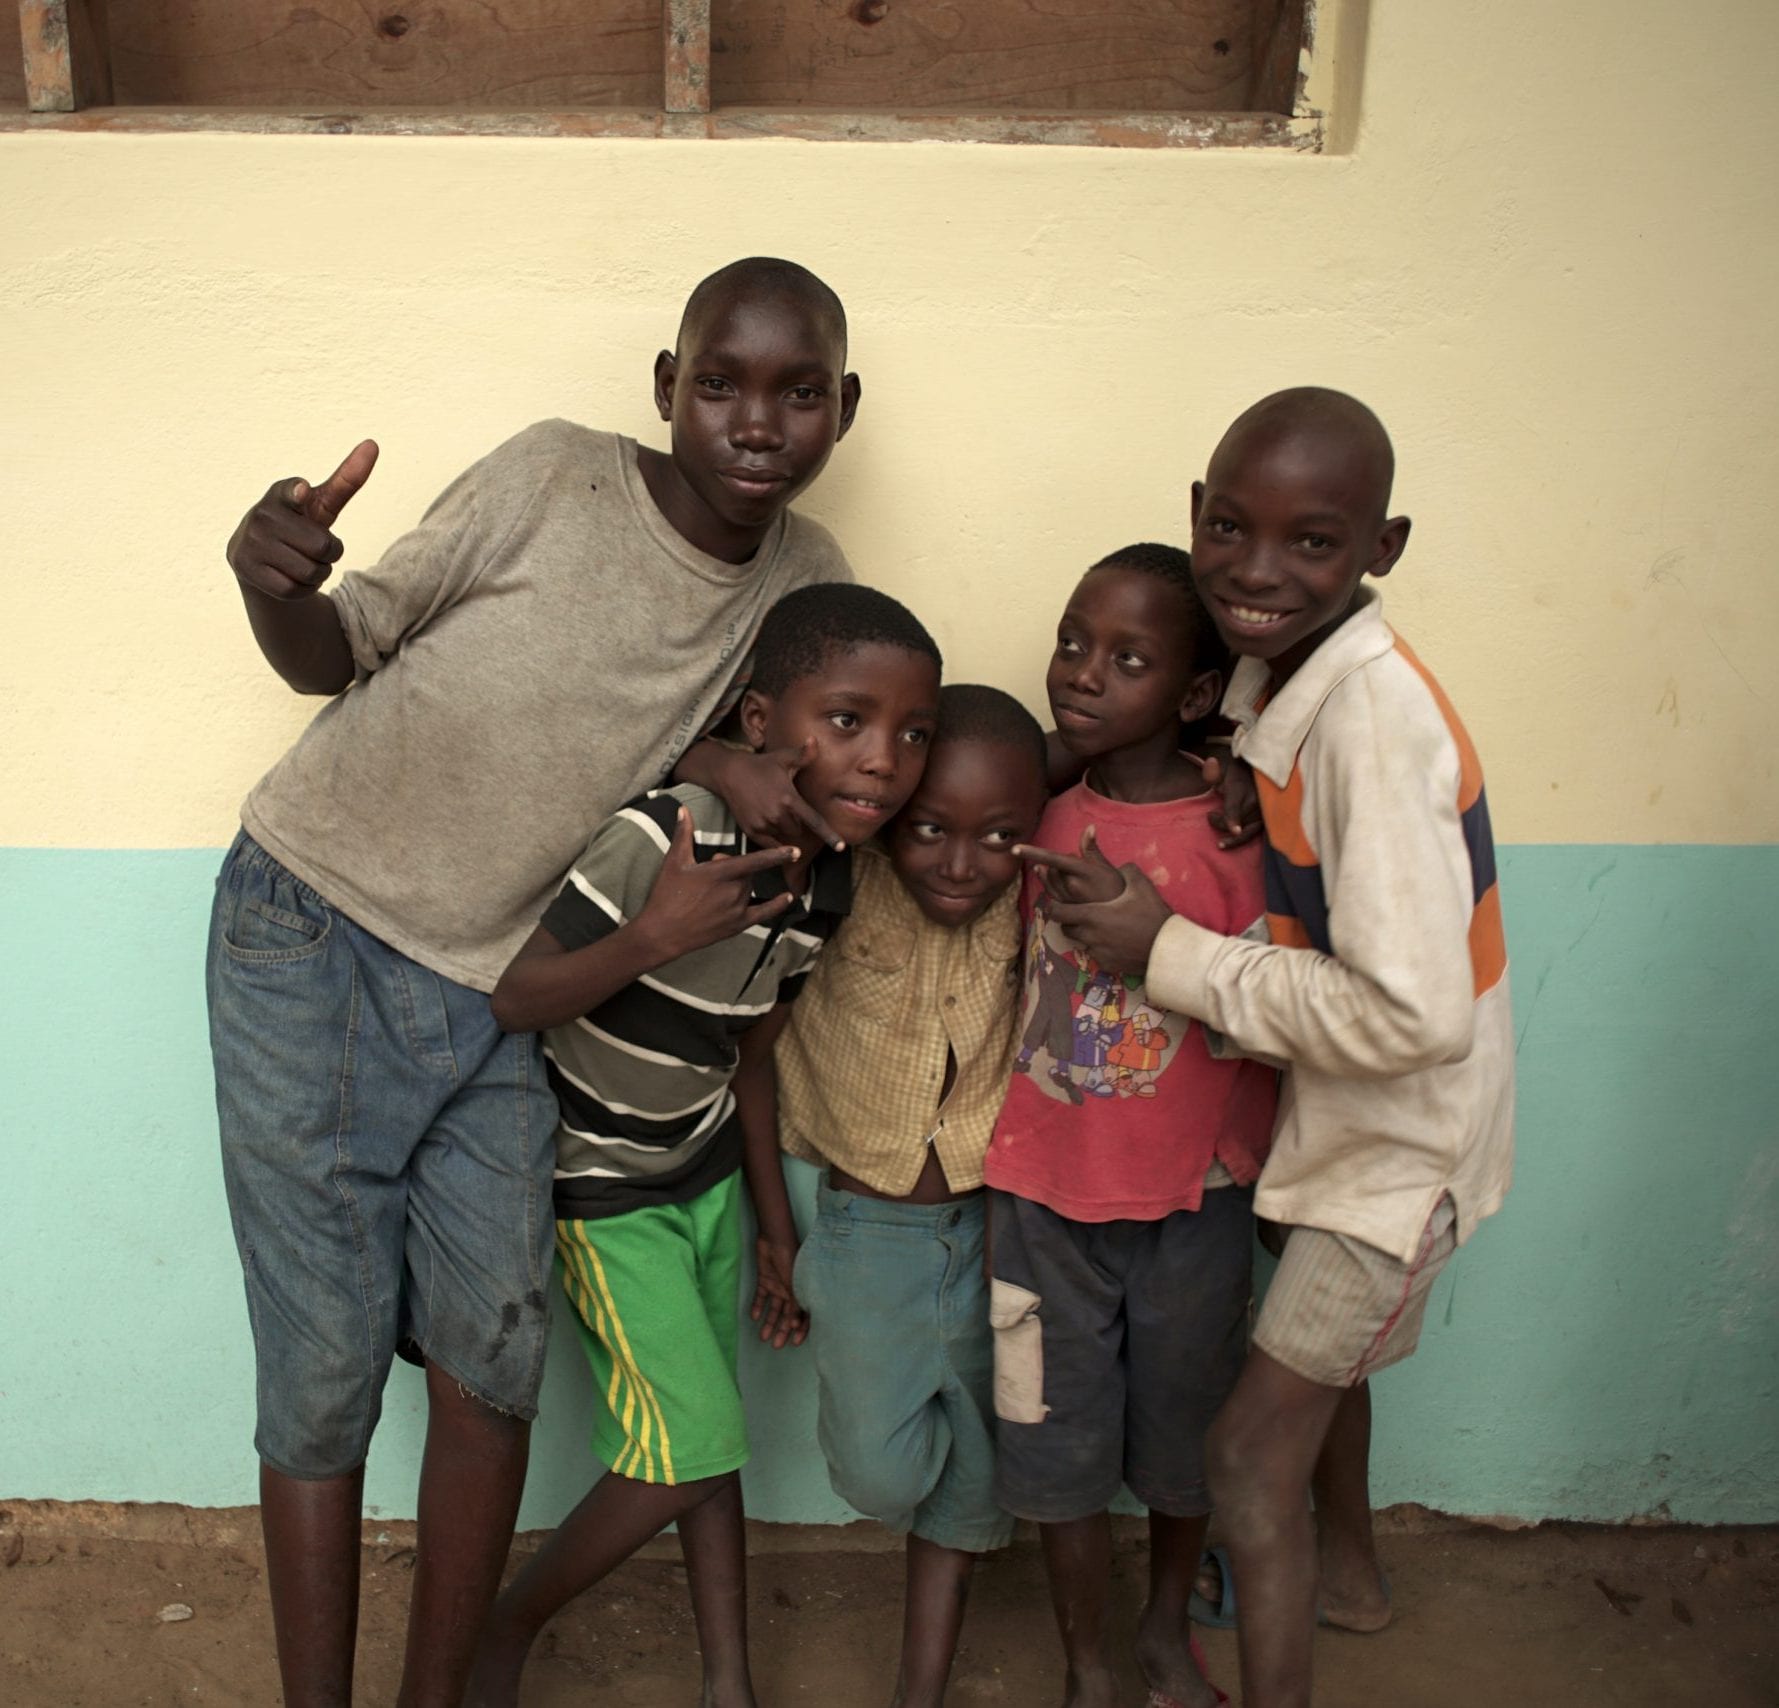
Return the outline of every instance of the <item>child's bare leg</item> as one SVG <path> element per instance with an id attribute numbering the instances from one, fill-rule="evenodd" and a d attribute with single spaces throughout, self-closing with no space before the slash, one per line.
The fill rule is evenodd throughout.
<path id="1" fill-rule="evenodd" d="M 680 1515 L 678 1525 L 703 1668 L 702 1703 L 708 1708 L 753 1708 L 754 1698 L 747 1655 L 745 1527 L 739 1475 L 733 1473 L 713 1480 L 719 1486 L 707 1499 Z"/>
<path id="2" fill-rule="evenodd" d="M 498 1411 L 463 1390 L 451 1375 L 429 1364 L 426 1374 L 429 1410 L 418 1505 L 418 1540 L 399 1708 L 455 1708 L 462 1698 L 481 1625 L 500 1584 L 523 1488 L 528 1457 L 529 1423 Z"/>
<path id="3" fill-rule="evenodd" d="M 261 1516 L 276 1647 L 286 1708 L 346 1708 L 351 1698 L 359 1592 L 360 1533 L 363 1469 L 321 1480 L 295 1479 L 262 1464 L 260 1475 Z"/>
<path id="4" fill-rule="evenodd" d="M 1368 1479 L 1371 1424 L 1369 1383 L 1361 1383 L 1346 1392 L 1336 1410 L 1312 1477 L 1319 1565 L 1322 1622 L 1361 1633 L 1382 1630 L 1391 1620 L 1391 1606 L 1376 1553 Z"/>
<path id="5" fill-rule="evenodd" d="M 1240 1640 L 1244 1708 L 1308 1708 L 1317 1592 L 1317 1566 L 1308 1496 L 1312 1471 L 1345 1390 L 1312 1383 L 1256 1348 L 1252 1351 L 1235 1388 L 1207 1438 L 1207 1458 L 1213 1497 L 1224 1526 L 1241 1599 Z"/>
<path id="6" fill-rule="evenodd" d="M 1143 1677 L 1151 1689 L 1189 1708 L 1213 1708 L 1217 1696 L 1191 1656 L 1188 1606 L 1209 1523 L 1209 1514 L 1192 1517 L 1172 1517 L 1151 1511 L 1149 1519 L 1150 1543 L 1150 1591 L 1139 1623 L 1135 1650 Z"/>
<path id="7" fill-rule="evenodd" d="M 1112 1708 L 1116 1698 L 1114 1675 L 1106 1645 L 1105 1619 L 1110 1587 L 1111 1566 L 1110 1521 L 1105 1511 L 1078 1520 L 1040 1525 L 1047 1575 L 1067 1666 L 1063 1708 Z"/>
<path id="8" fill-rule="evenodd" d="M 483 1628 L 464 1702 L 471 1708 L 513 1708 L 526 1656 L 538 1633 L 556 1612 L 631 1556 L 644 1542 L 718 1493 L 724 1483 L 736 1480 L 735 1473 L 681 1484 L 647 1484 L 612 1472 L 603 1477 L 500 1595 Z"/>
<path id="9" fill-rule="evenodd" d="M 976 1555 L 909 1534 L 906 1545 L 906 1576 L 903 1642 L 893 1708 L 940 1708 L 956 1653 Z"/>

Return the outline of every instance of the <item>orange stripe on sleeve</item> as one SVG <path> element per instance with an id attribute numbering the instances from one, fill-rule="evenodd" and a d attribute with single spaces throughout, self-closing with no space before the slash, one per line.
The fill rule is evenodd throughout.
<path id="1" fill-rule="evenodd" d="M 1475 905 L 1469 929 L 1469 949 L 1473 970 L 1474 994 L 1479 997 L 1499 983 L 1507 969 L 1507 956 L 1498 883 L 1491 885 Z"/>
<path id="2" fill-rule="evenodd" d="M 1268 912 L 1265 917 L 1271 941 L 1278 945 L 1308 949 L 1314 946 L 1304 922 L 1294 915 L 1282 915 Z"/>
<path id="3" fill-rule="evenodd" d="M 1288 784 L 1281 790 L 1259 771 L 1254 772 L 1268 842 L 1279 855 L 1294 866 L 1313 867 L 1319 864 L 1318 858 L 1308 839 L 1302 823 L 1304 788 L 1301 767 L 1294 765 Z"/>
<path id="4" fill-rule="evenodd" d="M 1479 758 L 1453 705 L 1437 681 L 1400 637 L 1392 630 L 1395 649 L 1423 681 L 1438 708 L 1458 751 L 1461 768 L 1458 801 L 1459 812 L 1468 811 L 1482 792 L 1484 780 Z"/>

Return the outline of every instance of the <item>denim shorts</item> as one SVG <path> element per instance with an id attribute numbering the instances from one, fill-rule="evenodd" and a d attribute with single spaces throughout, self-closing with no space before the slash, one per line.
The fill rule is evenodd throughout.
<path id="1" fill-rule="evenodd" d="M 418 1354 L 493 1408 L 533 1418 L 546 1343 L 555 1108 L 536 1037 L 501 1033 L 485 995 L 445 979 L 403 956 L 326 903 L 243 832 L 229 851 L 217 883 L 206 975 L 224 1174 L 257 1355 L 257 1453 L 274 1470 L 306 1480 L 346 1474 L 364 1462 L 394 1354 Z"/>
<path id="2" fill-rule="evenodd" d="M 835 1492 L 855 1510 L 943 1547 L 975 1552 L 1007 1545 L 1014 1521 L 994 1500 L 993 1361 L 983 1266 L 983 1197 L 920 1206 L 819 1187 L 817 1219 L 798 1256 L 794 1281 L 798 1299 L 810 1312 L 810 1336 L 819 1385 L 818 1434 Z"/>
<path id="3" fill-rule="evenodd" d="M 1105 1509 L 1122 1484 L 1149 1510 L 1184 1519 L 1211 1511 L 1204 1466 L 1204 1434 L 1234 1385 L 1245 1356 L 1252 1272 L 1253 1188 L 1228 1186 L 1206 1191 L 1199 1211 L 1180 1210 L 1153 1221 L 1074 1222 L 1042 1204 L 996 1189 L 989 1192 L 992 1244 L 999 1499 L 1016 1515 L 1043 1523 L 1068 1522 Z"/>

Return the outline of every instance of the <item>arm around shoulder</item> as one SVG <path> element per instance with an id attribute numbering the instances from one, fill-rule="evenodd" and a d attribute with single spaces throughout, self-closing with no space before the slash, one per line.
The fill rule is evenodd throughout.
<path id="1" fill-rule="evenodd" d="M 1343 1077 L 1397 1077 L 1465 1057 L 1472 1046 L 1475 992 L 1468 940 L 1474 897 L 1468 850 L 1457 810 L 1458 764 L 1449 736 L 1367 700 L 1356 722 L 1384 720 L 1374 739 L 1356 739 L 1352 727 L 1314 731 L 1299 760 L 1306 775 L 1304 837 L 1321 858 L 1300 887 L 1321 917 L 1301 919 L 1301 939 L 1325 941 L 1328 950 L 1288 943 L 1260 944 L 1218 935 L 1183 919 L 1170 920 L 1156 940 L 1149 968 L 1150 991 L 1159 999 L 1210 1022 L 1242 1048 Z"/>

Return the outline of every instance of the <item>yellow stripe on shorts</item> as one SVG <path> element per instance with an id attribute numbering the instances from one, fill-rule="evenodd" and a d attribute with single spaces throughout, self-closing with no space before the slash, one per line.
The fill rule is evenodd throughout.
<path id="1" fill-rule="evenodd" d="M 587 1235 L 584 1223 L 577 1223 L 571 1238 L 590 1270 L 590 1290 L 600 1320 L 594 1332 L 613 1354 L 614 1366 L 611 1401 L 617 1390 L 620 1366 L 629 1379 L 621 1425 L 634 1444 L 628 1464 L 613 1467 L 633 1477 L 640 1461 L 643 1482 L 675 1483 L 670 1438 L 663 1411 L 652 1385 L 639 1368 L 599 1254 Z M 640 1399 L 641 1419 L 640 1438 L 631 1434 L 632 1404 Z M 656 1477 L 654 1457 L 649 1448 L 651 1432 L 658 1438 L 662 1474 Z"/>
<path id="2" fill-rule="evenodd" d="M 577 1312 L 596 1338 L 613 1356 L 611 1379 L 604 1397 L 608 1409 L 620 1422 L 627 1437 L 630 1433 L 625 1419 L 619 1416 L 618 1397 L 624 1373 L 612 1347 L 603 1311 L 595 1294 L 588 1269 L 572 1235 L 560 1224 L 558 1230 L 558 1247 L 564 1262 L 567 1285 Z M 620 1457 L 625 1459 L 634 1451 L 633 1439 Z"/>

